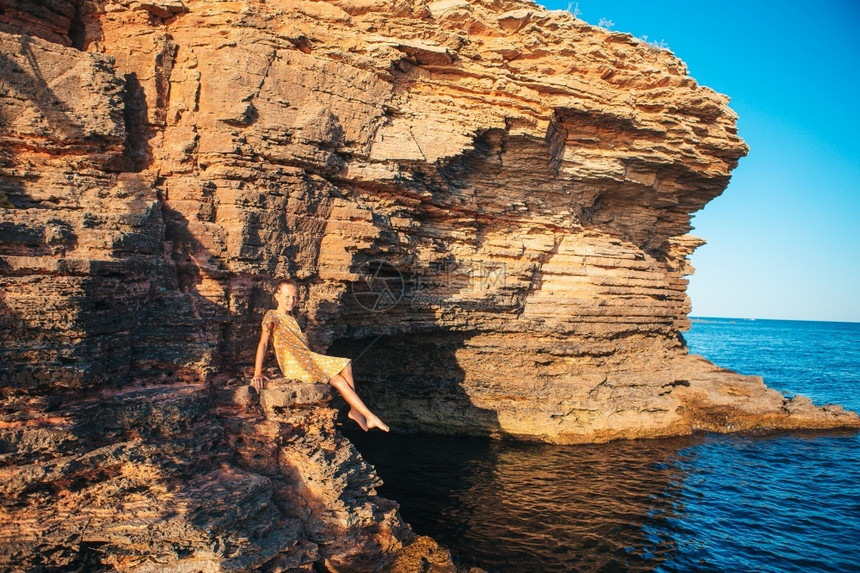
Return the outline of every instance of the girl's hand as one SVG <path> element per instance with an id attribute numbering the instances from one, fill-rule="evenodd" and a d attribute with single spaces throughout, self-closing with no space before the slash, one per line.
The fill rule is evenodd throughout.
<path id="1" fill-rule="evenodd" d="M 252 378 L 252 383 L 257 390 L 261 390 L 265 387 L 265 383 L 269 381 L 269 378 L 266 376 L 261 374 Z"/>

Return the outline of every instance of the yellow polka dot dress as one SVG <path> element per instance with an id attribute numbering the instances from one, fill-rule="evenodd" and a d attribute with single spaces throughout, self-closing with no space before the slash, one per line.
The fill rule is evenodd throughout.
<path id="1" fill-rule="evenodd" d="M 334 376 L 339 373 L 350 363 L 350 359 L 320 354 L 310 351 L 306 337 L 293 317 L 281 311 L 275 310 L 269 310 L 263 318 L 262 325 L 264 329 L 272 328 L 274 352 L 281 370 L 285 378 L 295 380 L 300 380 L 311 383 L 326 383 Z"/>

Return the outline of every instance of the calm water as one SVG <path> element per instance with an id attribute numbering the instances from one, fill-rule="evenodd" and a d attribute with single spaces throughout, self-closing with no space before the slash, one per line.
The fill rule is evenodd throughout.
<path id="1" fill-rule="evenodd" d="M 576 446 L 531 445 L 433 436 L 361 436 L 349 433 L 386 482 L 379 492 L 400 502 L 402 514 L 418 533 L 430 535 L 451 549 L 461 565 L 475 565 L 492 572 L 607 571 L 860 572 L 860 438 L 857 431 L 750 436 L 701 435 L 689 438 Z M 819 404 L 835 402 L 860 411 L 860 324 L 707 319 L 696 322 L 686 337 L 690 348 L 720 365 L 746 373 L 763 375 L 769 385 L 789 394 L 806 394 Z"/>

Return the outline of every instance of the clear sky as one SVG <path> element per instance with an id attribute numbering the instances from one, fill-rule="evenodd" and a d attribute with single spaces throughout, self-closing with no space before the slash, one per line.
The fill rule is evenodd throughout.
<path id="1" fill-rule="evenodd" d="M 766 318 L 860 322 L 860 0 L 779 1 L 737 0 L 709 3 L 675 0 L 583 0 L 578 2 L 579 18 L 596 25 L 603 18 L 613 21 L 610 29 L 664 43 L 688 65 L 691 76 L 701 84 L 732 97 L 730 105 L 739 115 L 739 133 L 751 148 L 749 155 L 741 160 L 726 191 L 695 216 L 693 234 L 709 241 L 691 257 L 696 270 L 689 288 L 694 316 Z M 549 9 L 568 9 L 568 1 L 540 0 Z"/>

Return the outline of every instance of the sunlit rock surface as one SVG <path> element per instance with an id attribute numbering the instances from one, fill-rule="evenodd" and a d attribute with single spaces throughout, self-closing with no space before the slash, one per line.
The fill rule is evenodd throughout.
<path id="1" fill-rule="evenodd" d="M 2 529 L 0 533 L 0 563 L 5 571 L 33 571 L 43 567 L 72 571 L 311 571 L 324 567 L 332 571 L 372 571 L 406 553 L 426 554 L 426 540 L 413 548 L 414 535 L 400 518 L 395 503 L 375 496 L 379 480 L 374 471 L 335 427 L 336 410 L 328 406 L 333 393 L 329 386 L 275 380 L 259 394 L 239 380 L 219 378 L 211 384 L 158 385 L 102 392 L 99 398 L 66 403 L 58 413 L 40 416 L 5 416 L 2 435 L 5 444 L 14 444 L 17 450 L 4 453 Z M 435 560 L 451 562 L 445 551 L 435 548 Z"/>
<path id="2" fill-rule="evenodd" d="M 691 215 L 723 191 L 739 158 L 746 153 L 726 98 L 697 84 L 669 52 L 523 1 L 317 1 L 55 0 L 45 3 L 0 1 L 0 368 L 4 497 L 3 562 L 30 565 L 196 570 L 376 567 L 412 538 L 388 502 L 374 497 L 372 473 L 326 421 L 326 443 L 300 436 L 284 454 L 283 427 L 252 408 L 223 415 L 218 384 L 250 366 L 271 277 L 294 276 L 302 284 L 302 313 L 316 345 L 353 358 L 361 394 L 394 429 L 494 435 L 566 443 L 740 429 L 858 426 L 856 415 L 784 398 L 754 378 L 728 373 L 688 354 L 680 333 L 688 327 L 687 256 L 702 242 L 688 235 Z M 347 467 L 359 486 L 332 478 L 314 491 L 295 485 L 317 472 L 330 477 Z M 315 503 L 331 508 L 334 521 L 319 528 L 310 516 Z M 332 522 L 352 532 L 340 539 Z M 331 417 L 326 406 L 307 415 Z"/>

